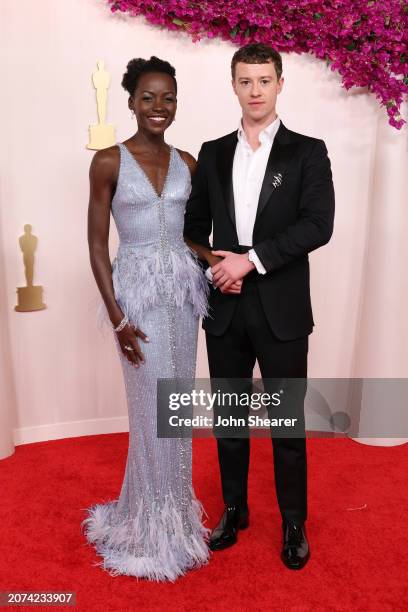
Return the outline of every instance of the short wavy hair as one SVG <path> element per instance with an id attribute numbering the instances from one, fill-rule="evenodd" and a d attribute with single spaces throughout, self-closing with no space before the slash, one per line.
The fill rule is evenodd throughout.
<path id="1" fill-rule="evenodd" d="M 235 68 L 237 63 L 240 62 L 249 64 L 274 63 L 278 81 L 282 75 L 282 57 L 277 51 L 268 45 L 260 43 L 251 43 L 238 49 L 233 56 L 231 63 L 231 70 L 232 78 L 235 79 Z"/>

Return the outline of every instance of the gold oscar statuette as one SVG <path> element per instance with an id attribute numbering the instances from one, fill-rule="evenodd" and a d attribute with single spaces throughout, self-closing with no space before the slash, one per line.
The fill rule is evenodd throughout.
<path id="1" fill-rule="evenodd" d="M 43 287 L 33 285 L 34 271 L 34 253 L 37 247 L 38 242 L 38 238 L 31 233 L 32 227 L 29 223 L 24 226 L 24 234 L 19 237 L 19 242 L 20 248 L 23 254 L 23 258 L 26 281 L 26 286 L 17 288 L 18 303 L 15 307 L 15 311 L 26 312 L 40 310 L 46 308 L 46 304 L 42 302 Z"/>
<path id="2" fill-rule="evenodd" d="M 97 65 L 97 69 L 92 75 L 92 81 L 96 91 L 96 96 L 98 120 L 98 124 L 89 126 L 89 142 L 86 148 L 94 150 L 100 150 L 116 144 L 114 124 L 106 124 L 107 91 L 110 85 L 110 75 L 105 69 L 103 60 L 98 60 Z"/>

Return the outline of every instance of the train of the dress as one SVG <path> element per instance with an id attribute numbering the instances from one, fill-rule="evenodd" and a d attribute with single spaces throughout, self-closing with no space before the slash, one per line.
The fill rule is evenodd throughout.
<path id="1" fill-rule="evenodd" d="M 104 558 L 95 564 L 101 566 L 113 576 L 126 575 L 158 581 L 174 581 L 191 569 L 207 564 L 209 557 L 207 542 L 210 530 L 203 526 L 202 519 L 204 511 L 203 507 L 190 487 L 190 497 L 183 513 L 177 506 L 170 492 L 165 498 L 164 504 L 155 505 L 141 499 L 136 517 L 130 518 L 117 517 L 117 500 L 94 505 L 87 509 L 87 517 L 80 524 L 89 543 L 95 546 L 97 554 Z"/>

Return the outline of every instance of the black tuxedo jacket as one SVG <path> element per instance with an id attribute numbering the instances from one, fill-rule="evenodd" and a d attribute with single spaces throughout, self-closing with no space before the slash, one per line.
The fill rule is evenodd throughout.
<path id="1" fill-rule="evenodd" d="M 285 341 L 303 337 L 311 333 L 314 325 L 310 298 L 308 253 L 328 242 L 332 234 L 334 215 L 334 194 L 331 167 L 324 141 L 289 131 L 281 122 L 273 143 L 260 194 L 253 234 L 253 247 L 266 270 L 266 274 L 255 273 L 259 296 L 271 330 L 279 339 Z M 237 131 L 216 140 L 204 143 L 199 153 L 197 169 L 193 177 L 191 194 L 186 206 L 184 236 L 197 243 L 214 249 L 240 252 L 235 223 L 235 211 L 232 178 L 233 159 L 237 142 Z M 203 327 L 209 334 L 222 335 L 228 327 L 240 296 L 223 294 L 217 288 L 211 287 L 210 302 L 210 315 L 203 320 Z M 213 245 L 208 241 L 212 231 Z"/>

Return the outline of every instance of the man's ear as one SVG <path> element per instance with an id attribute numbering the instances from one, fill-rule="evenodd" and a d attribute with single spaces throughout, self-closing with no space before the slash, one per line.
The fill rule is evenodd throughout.
<path id="1" fill-rule="evenodd" d="M 284 79 L 282 76 L 278 82 L 278 84 L 277 93 L 280 94 L 282 90 L 284 83 Z"/>
<path id="2" fill-rule="evenodd" d="M 131 107 L 132 102 L 132 98 L 133 97 L 129 96 L 128 101 L 128 106 L 129 110 L 132 110 L 132 105 Z"/>
<path id="3" fill-rule="evenodd" d="M 237 95 L 235 80 L 236 79 L 232 78 L 231 82 L 234 93 Z"/>

